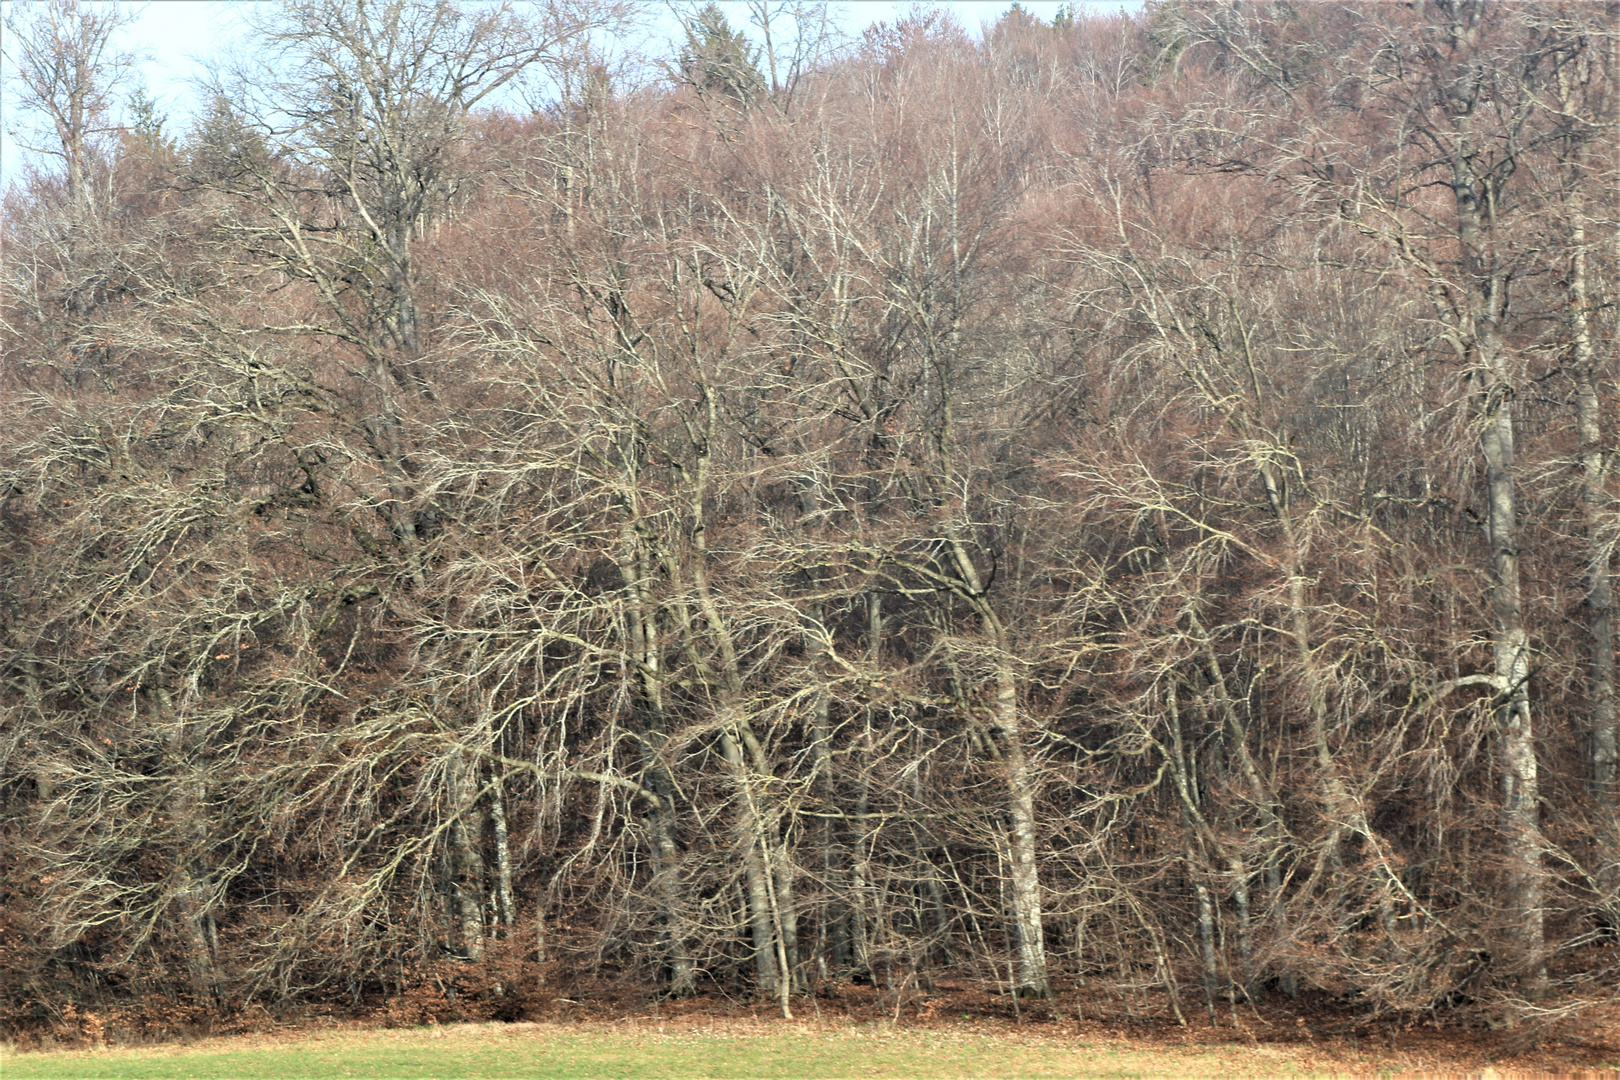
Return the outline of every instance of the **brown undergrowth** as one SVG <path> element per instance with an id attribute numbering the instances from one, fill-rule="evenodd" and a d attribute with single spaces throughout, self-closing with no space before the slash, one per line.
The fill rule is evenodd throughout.
<path id="1" fill-rule="evenodd" d="M 1147 1053 L 1175 1054 L 1197 1049 L 1291 1048 L 1331 1071 L 1358 1071 L 1370 1057 L 1412 1072 L 1613 1070 L 1620 1061 L 1620 1002 L 1517 1018 L 1511 1025 L 1490 1014 L 1369 1017 L 1351 1005 L 1324 994 L 1303 993 L 1295 1000 L 1276 993 L 1254 1003 L 1221 1002 L 1214 1016 L 1183 1001 L 1184 1024 L 1175 1020 L 1167 1001 L 1149 995 L 1130 1002 L 1098 990 L 1069 986 L 1050 1001 L 1022 1001 L 942 980 L 931 987 L 840 983 L 794 999 L 792 1028 L 928 1030 L 1042 1042 L 1080 1039 Z M 448 961 L 408 971 L 404 992 L 344 1009 L 315 1009 L 279 1017 L 247 1008 L 228 1015 L 194 1010 L 143 1017 L 66 1009 L 56 1023 L 19 1033 L 13 1045 L 20 1050 L 184 1042 L 230 1034 L 253 1046 L 295 1039 L 317 1032 L 500 1021 L 561 1025 L 585 1031 L 669 1030 L 764 1035 L 784 1024 L 773 1004 L 725 994 L 718 988 L 684 1000 L 657 1000 L 620 979 L 559 975 L 538 964 L 502 957 L 498 951 L 484 964 Z"/>

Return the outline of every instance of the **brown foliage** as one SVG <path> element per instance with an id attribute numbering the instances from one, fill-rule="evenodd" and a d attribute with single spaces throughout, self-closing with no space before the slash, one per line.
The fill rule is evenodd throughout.
<path id="1" fill-rule="evenodd" d="M 266 32 L 329 75 L 288 89 L 309 125 L 278 133 L 244 82 L 180 145 L 129 136 L 106 148 L 102 204 L 72 200 L 47 176 L 9 193 L 0 342 L 0 974 L 7 1031 L 173 1030 L 299 1010 L 374 1011 L 396 1024 L 529 1016 L 568 978 L 675 999 L 701 992 L 793 1002 L 875 984 L 896 1001 L 949 977 L 1026 1002 L 1083 983 L 1131 1015 L 1236 1017 L 1247 1003 L 1314 990 L 1367 1014 L 1564 1018 L 1602 994 L 1619 902 L 1600 600 L 1616 537 L 1612 16 L 1550 5 L 1278 9 L 1173 4 L 1057 26 L 1010 14 L 980 43 L 939 15 L 917 15 L 744 96 L 624 82 L 570 36 L 613 13 L 556 7 L 540 54 L 518 26 L 449 14 L 453 48 L 422 44 L 427 83 L 366 83 L 366 27 L 291 16 Z M 555 107 L 526 117 L 480 112 L 455 57 L 486 73 L 543 63 L 565 89 Z"/>

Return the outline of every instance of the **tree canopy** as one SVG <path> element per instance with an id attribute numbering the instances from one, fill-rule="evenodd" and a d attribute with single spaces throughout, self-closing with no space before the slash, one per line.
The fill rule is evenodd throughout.
<path id="1" fill-rule="evenodd" d="M 1020 1000 L 1095 993 L 1099 1009 L 1231 1023 L 1246 1001 L 1313 991 L 1366 1014 L 1561 1017 L 1612 994 L 1620 893 L 1612 568 L 1620 529 L 1615 5 L 1462 1 L 1328 6 L 1161 2 L 1125 15 L 1008 13 L 979 37 L 923 8 L 839 45 L 816 4 L 756 4 L 743 28 L 713 4 L 689 10 L 661 78 L 631 78 L 608 58 L 633 9 L 584 3 L 296 0 L 263 11 L 254 49 L 221 73 L 204 120 L 175 133 L 145 103 L 127 130 L 107 121 L 123 70 L 107 45 L 116 17 L 88 4 L 13 5 L 6 46 L 54 161 L 5 193 L 0 351 L 0 1029 L 23 1033 L 92 1013 L 133 1030 L 311 1006 L 423 1016 L 519 1016 L 541 981 L 602 980 L 649 995 L 756 994 L 786 1013 L 859 980 L 900 998 L 947 976 Z M 518 113 L 495 92 L 533 75 L 554 89 Z"/>

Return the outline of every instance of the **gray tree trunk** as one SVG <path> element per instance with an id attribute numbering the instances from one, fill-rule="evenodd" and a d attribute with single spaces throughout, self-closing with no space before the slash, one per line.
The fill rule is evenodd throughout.
<path id="1" fill-rule="evenodd" d="M 504 784 L 500 771 L 503 767 L 498 763 L 493 765 L 490 813 L 496 861 L 496 908 L 503 934 L 508 934 L 515 923 L 515 905 L 512 882 L 513 878 L 508 827 L 505 809 L 505 797 Z"/>
<path id="2" fill-rule="evenodd" d="M 483 910 L 484 877 L 486 869 L 480 846 L 482 831 L 482 814 L 478 802 L 477 767 L 459 751 L 451 764 L 450 789 L 453 815 L 448 832 L 451 879 L 451 897 L 461 956 L 470 960 L 482 959 L 485 941 Z"/>
<path id="3" fill-rule="evenodd" d="M 669 982 L 664 994 L 675 998 L 687 997 L 696 992 L 696 965 L 691 955 L 688 941 L 689 925 L 682 895 L 673 785 L 661 756 L 668 729 L 664 706 L 658 621 L 650 589 L 652 567 L 647 548 L 629 522 L 624 525 L 621 570 L 629 592 L 627 611 L 629 647 L 647 715 L 648 786 L 659 798 L 651 813 L 652 862 Z"/>
<path id="4" fill-rule="evenodd" d="M 989 602 L 983 581 L 963 544 L 953 535 L 949 540 L 956 571 L 979 618 L 995 657 L 995 693 L 992 710 L 994 734 L 1005 775 L 1009 814 L 1008 845 L 1013 931 L 1016 962 L 1014 993 L 1019 996 L 1045 998 L 1051 995 L 1044 941 L 1044 922 L 1038 866 L 1038 836 L 1034 803 L 1035 784 L 1029 765 L 1018 695 L 1017 674 L 1013 668 L 1008 631 Z"/>
<path id="5" fill-rule="evenodd" d="M 1611 549 L 1604 536 L 1607 498 L 1605 487 L 1608 466 L 1603 441 L 1602 410 L 1598 394 L 1590 323 L 1585 220 L 1581 201 L 1576 198 L 1571 222 L 1572 261 L 1569 290 L 1573 329 L 1572 356 L 1575 372 L 1579 457 L 1582 470 L 1582 503 L 1586 536 L 1591 759 L 1593 792 L 1601 807 L 1613 816 L 1617 776 L 1615 657 Z M 1615 861 L 1615 853 L 1609 852 L 1609 862 Z"/>
<path id="6" fill-rule="evenodd" d="M 1038 842 L 1034 804 L 1034 788 L 1027 759 L 1017 704 L 1016 682 L 1010 669 L 1004 666 L 997 674 L 996 717 L 1006 776 L 1011 824 L 1009 831 L 1011 883 L 1017 955 L 1017 984 L 1013 990 L 1020 996 L 1047 998 L 1051 993 L 1044 943 L 1044 924 L 1038 866 Z"/>

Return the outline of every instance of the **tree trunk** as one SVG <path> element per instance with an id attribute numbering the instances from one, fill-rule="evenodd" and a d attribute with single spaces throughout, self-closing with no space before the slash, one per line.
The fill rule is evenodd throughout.
<path id="1" fill-rule="evenodd" d="M 659 800 L 652 817 L 653 867 L 656 894 L 659 900 L 665 963 L 668 969 L 668 982 L 663 994 L 672 998 L 687 998 L 696 992 L 696 966 L 688 946 L 688 928 L 682 896 L 673 802 L 674 788 L 663 767 L 650 770 L 649 783 Z"/>
<path id="2" fill-rule="evenodd" d="M 1498 684 L 1497 716 L 1502 821 L 1507 859 L 1504 897 L 1518 953 L 1514 966 L 1532 997 L 1544 993 L 1546 981 L 1538 776 L 1527 684 L 1530 674 L 1530 645 L 1522 619 L 1518 550 L 1519 541 L 1512 476 L 1513 456 L 1512 412 L 1507 388 L 1500 383 L 1486 386 L 1482 451 L 1486 462 L 1488 503 L 1487 530 L 1491 552 L 1490 603 L 1493 617 L 1495 672 Z"/>
<path id="3" fill-rule="evenodd" d="M 997 674 L 995 714 L 1006 776 L 1010 817 L 1009 842 L 1017 965 L 1015 994 L 1026 997 L 1050 997 L 1050 988 L 1044 944 L 1044 931 L 1038 865 L 1038 851 L 1033 784 L 1024 746 L 1018 709 L 1016 683 L 1011 669 L 1003 664 Z"/>
<path id="4" fill-rule="evenodd" d="M 485 867 L 479 844 L 482 832 L 481 812 L 478 805 L 477 770 L 459 750 L 451 766 L 452 819 L 449 830 L 451 882 L 451 896 L 461 956 L 469 960 L 482 959 L 485 934 L 482 906 Z"/>
<path id="5" fill-rule="evenodd" d="M 505 794 L 503 778 L 500 774 L 501 764 L 492 764 L 493 771 L 490 811 L 497 869 L 496 879 L 497 909 L 503 935 L 508 934 L 515 923 L 515 906 L 512 883 L 513 876 L 507 820 L 505 810 Z"/>
<path id="6" fill-rule="evenodd" d="M 1603 446 L 1602 416 L 1596 381 L 1589 311 L 1585 217 L 1583 202 L 1577 195 L 1572 208 L 1571 241 L 1573 249 L 1569 291 L 1573 329 L 1573 355 L 1587 563 L 1586 575 L 1588 620 L 1591 783 L 1609 848 L 1603 857 L 1607 871 L 1604 884 L 1612 890 L 1619 856 L 1614 828 L 1617 770 L 1615 663 L 1611 554 L 1603 536 L 1606 502 L 1605 482 L 1608 464 Z"/>
<path id="7" fill-rule="evenodd" d="M 1248 745 L 1247 726 L 1228 690 L 1225 675 L 1213 642 L 1195 614 L 1190 613 L 1190 627 L 1198 637 L 1206 662 L 1206 669 L 1228 732 L 1228 757 L 1235 762 L 1261 818 L 1264 845 L 1263 864 L 1266 898 L 1271 907 L 1271 919 L 1278 943 L 1289 941 L 1291 932 L 1283 899 L 1281 864 L 1284 830 L 1280 812 L 1280 801 L 1271 791 Z M 1240 941 L 1244 947 L 1246 991 L 1253 995 L 1255 988 L 1247 941 L 1249 894 L 1247 871 L 1242 862 L 1229 857 L 1229 865 L 1241 887 L 1240 911 L 1243 916 L 1243 935 Z M 1291 998 L 1297 996 L 1298 982 L 1294 971 L 1283 971 L 1279 977 L 1280 988 Z"/>
<path id="8" fill-rule="evenodd" d="M 737 823 L 738 850 L 743 865 L 756 983 L 761 994 L 776 996 L 784 1000 L 790 975 L 785 956 L 781 954 L 773 882 L 769 865 L 769 848 L 739 741 L 730 730 L 725 730 L 720 737 L 722 756 L 730 767 L 739 796 Z"/>
<path id="9" fill-rule="evenodd" d="M 646 716 L 648 783 L 658 800 L 652 809 L 651 828 L 653 875 L 669 981 L 663 993 L 672 998 L 686 998 L 696 992 L 696 966 L 688 946 L 689 929 L 681 889 L 673 784 L 661 755 L 668 731 L 664 705 L 658 621 L 650 591 L 652 568 L 647 549 L 628 520 L 622 529 L 621 572 L 630 595 L 627 606 L 628 644 Z"/>
<path id="10" fill-rule="evenodd" d="M 1576 395 L 1578 453 L 1582 477 L 1581 497 L 1585 534 L 1588 665 L 1589 752 L 1597 847 L 1596 879 L 1600 909 L 1610 926 L 1620 925 L 1620 810 L 1618 798 L 1614 627 L 1611 552 L 1603 536 L 1608 462 L 1603 445 L 1602 411 L 1597 386 L 1589 306 L 1585 202 L 1578 170 L 1574 170 L 1576 188 L 1571 197 L 1571 269 L 1568 288 L 1572 327 L 1572 356 Z M 1565 112 L 1571 112 L 1570 89 L 1561 67 L 1560 92 Z"/>
<path id="11" fill-rule="evenodd" d="M 1519 556 L 1520 540 L 1514 474 L 1514 390 L 1499 338 L 1501 321 L 1507 306 L 1510 275 L 1500 264 L 1489 234 L 1491 220 L 1480 201 L 1493 199 L 1493 180 L 1474 173 L 1472 118 L 1467 112 L 1453 116 L 1458 139 L 1453 150 L 1452 185 L 1467 294 L 1466 323 L 1460 327 L 1465 360 L 1470 364 L 1479 399 L 1480 448 L 1485 468 L 1486 520 L 1490 578 L 1488 597 L 1492 621 L 1501 817 L 1506 861 L 1503 900 L 1516 953 L 1512 966 L 1530 997 L 1545 992 L 1544 875 L 1539 821 L 1538 771 L 1528 691 L 1531 646 L 1523 619 Z"/>

